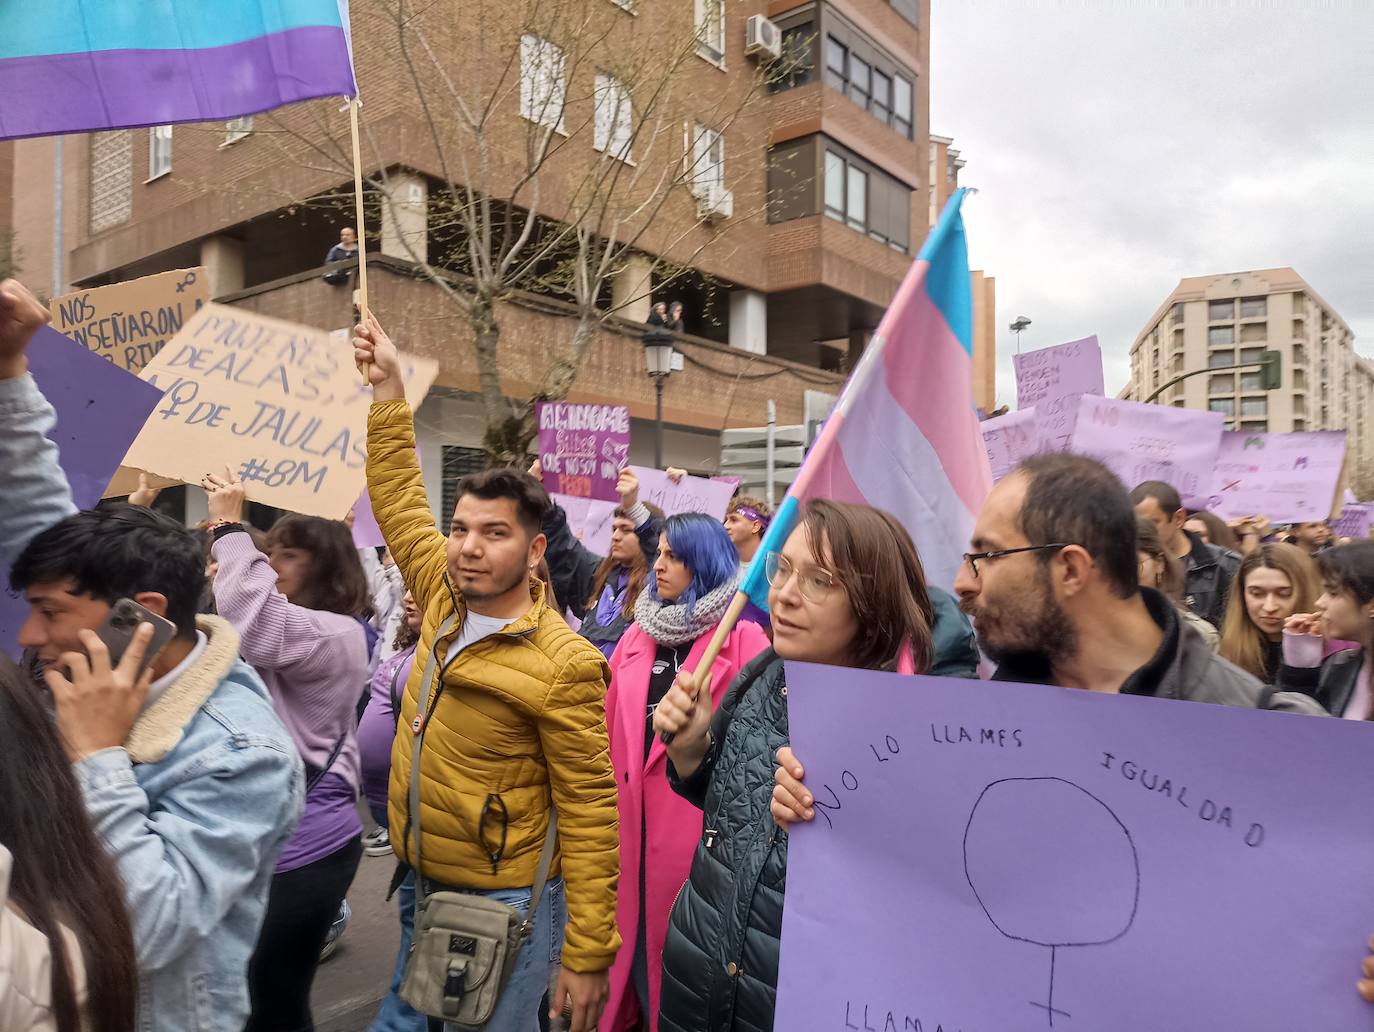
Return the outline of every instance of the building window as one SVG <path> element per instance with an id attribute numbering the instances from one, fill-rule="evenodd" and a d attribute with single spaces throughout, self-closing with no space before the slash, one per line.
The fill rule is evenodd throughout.
<path id="1" fill-rule="evenodd" d="M 1242 348 L 1240 351 L 1240 364 L 1245 365 L 1259 362 L 1263 353 L 1264 348 Z"/>
<path id="2" fill-rule="evenodd" d="M 632 132 L 632 106 L 628 91 L 622 82 L 605 73 L 598 73 L 595 78 L 595 109 L 594 148 L 629 163 Z"/>
<path id="3" fill-rule="evenodd" d="M 1256 398 L 1243 398 L 1241 402 L 1240 413 L 1242 417 L 1267 417 L 1267 398 L 1263 397 Z"/>
<path id="4" fill-rule="evenodd" d="M 725 15 L 724 0 L 695 0 L 696 14 L 695 20 L 697 32 L 697 54 L 713 63 L 720 64 L 724 62 Z"/>
<path id="5" fill-rule="evenodd" d="M 1295 343 L 1293 347 L 1293 360 L 1296 365 L 1306 364 L 1306 358 L 1305 347 L 1300 343 Z"/>
<path id="6" fill-rule="evenodd" d="M 871 98 L 871 69 L 868 63 L 851 52 L 849 59 L 849 70 L 848 74 L 849 82 L 848 92 L 851 99 L 862 108 L 867 109 Z"/>
<path id="7" fill-rule="evenodd" d="M 847 167 L 846 213 L 849 224 L 853 227 L 862 230 L 866 228 L 867 220 L 868 175 L 851 164 Z"/>
<path id="8" fill-rule="evenodd" d="M 883 73 L 875 70 L 872 74 L 872 113 L 881 121 L 885 123 L 890 120 L 891 106 L 892 79 Z"/>
<path id="9" fill-rule="evenodd" d="M 1230 326 L 1211 327 L 1208 332 L 1208 340 L 1209 346 L 1233 346 L 1235 342 L 1234 339 L 1234 327 Z"/>
<path id="10" fill-rule="evenodd" d="M 694 127 L 692 146 L 692 166 L 691 189 L 696 196 L 703 198 L 710 196 L 713 192 L 724 189 L 724 137 L 719 131 L 698 124 Z"/>
<path id="11" fill-rule="evenodd" d="M 1241 319 L 1252 318 L 1262 318 L 1267 317 L 1267 300 L 1264 296 L 1256 298 L 1245 298 L 1240 300 L 1240 315 Z"/>
<path id="12" fill-rule="evenodd" d="M 234 143 L 253 133 L 253 117 L 249 115 L 231 120 L 226 123 L 225 145 Z"/>
<path id="13" fill-rule="evenodd" d="M 1267 324 L 1262 322 L 1244 324 L 1240 328 L 1240 339 L 1242 343 L 1264 342 L 1267 338 Z"/>
<path id="14" fill-rule="evenodd" d="M 535 35 L 528 34 L 521 36 L 521 71 L 520 92 L 521 114 L 527 120 L 559 132 L 564 132 L 565 82 L 564 77 L 565 55 L 560 47 Z"/>
<path id="15" fill-rule="evenodd" d="M 1234 353 L 1231 351 L 1216 351 L 1209 354 L 1208 368 L 1214 369 L 1219 368 L 1228 368 L 1235 365 Z"/>
<path id="16" fill-rule="evenodd" d="M 1263 390 L 1261 372 L 1244 372 L 1240 374 L 1240 389 L 1243 391 L 1256 391 Z"/>
<path id="17" fill-rule="evenodd" d="M 172 169 L 172 141 L 173 127 L 168 125 L 149 128 L 149 165 L 148 180 L 153 180 L 170 173 Z"/>
<path id="18" fill-rule="evenodd" d="M 94 134 L 90 139 L 90 233 L 96 234 L 128 220 L 132 212 L 133 165 L 132 154 L 132 135 L 128 130 Z"/>
<path id="19" fill-rule="evenodd" d="M 1242 421 L 1239 425 L 1239 429 L 1243 431 L 1254 432 L 1268 432 L 1268 427 L 1267 420 L 1251 420 L 1249 421 Z"/>
<path id="20" fill-rule="evenodd" d="M 827 36 L 826 43 L 826 84 L 841 92 L 845 90 L 847 82 L 847 66 L 848 52 L 845 46 L 832 36 Z"/>
<path id="21" fill-rule="evenodd" d="M 1214 375 L 1209 378 L 1209 394 L 1224 394 L 1233 393 L 1235 389 L 1235 381 L 1234 374 L 1226 375 Z"/>
<path id="22" fill-rule="evenodd" d="M 1226 417 L 1230 418 L 1235 415 L 1234 408 L 1234 399 L 1226 398 L 1222 399 L 1213 399 L 1209 401 L 1209 411 L 1222 413 Z"/>
<path id="23" fill-rule="evenodd" d="M 826 214 L 843 222 L 845 215 L 845 162 L 843 157 L 827 149 L 825 156 L 825 170 L 824 193 Z"/>
<path id="24" fill-rule="evenodd" d="M 1183 302 L 1178 302 L 1173 305 L 1171 311 L 1171 325 L 1181 324 L 1184 320 L 1184 311 L 1185 307 Z"/>
<path id="25" fill-rule="evenodd" d="M 1303 418 L 1295 418 L 1293 421 L 1293 428 L 1294 432 L 1305 432 L 1306 428 L 1306 420 Z"/>
<path id="26" fill-rule="evenodd" d="M 1234 318 L 1234 300 L 1229 299 L 1225 300 L 1214 300 L 1208 303 L 1209 321 L 1229 320 Z"/>
<path id="27" fill-rule="evenodd" d="M 769 92 L 775 93 L 810 83 L 813 79 L 815 66 L 814 51 L 816 32 L 811 22 L 783 29 L 781 36 L 781 58 L 777 65 L 777 70 L 771 73 L 768 83 Z"/>
<path id="28" fill-rule="evenodd" d="M 458 485 L 464 477 L 481 471 L 487 468 L 487 456 L 483 449 L 442 444 L 441 459 L 442 464 L 441 497 L 442 512 L 450 515 L 444 518 L 449 519 L 456 506 Z"/>
<path id="29" fill-rule="evenodd" d="M 902 17 L 914 26 L 919 27 L 919 0 L 889 0 L 890 6 Z"/>
<path id="30" fill-rule="evenodd" d="M 894 75 L 893 82 L 892 124 L 895 129 L 907 138 L 911 140 L 913 131 L 912 110 L 912 98 L 913 86 L 911 82 L 899 75 Z"/>
<path id="31" fill-rule="evenodd" d="M 1306 390 L 1305 370 L 1298 369 L 1293 371 L 1292 375 L 1293 381 L 1293 389 L 1296 391 Z"/>

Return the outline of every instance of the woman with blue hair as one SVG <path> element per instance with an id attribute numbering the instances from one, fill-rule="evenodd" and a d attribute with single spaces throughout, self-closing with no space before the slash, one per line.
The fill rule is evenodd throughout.
<path id="1" fill-rule="evenodd" d="M 621 877 L 617 905 L 617 925 L 623 943 L 611 972 L 610 997 L 600 1025 L 602 1032 L 620 1032 L 638 1025 L 648 1032 L 657 1032 L 663 945 L 672 904 L 688 875 L 701 827 L 700 811 L 672 790 L 666 777 L 666 746 L 653 732 L 653 712 L 681 671 L 696 669 L 741 580 L 739 554 L 723 524 L 699 512 L 672 516 L 666 521 L 651 579 L 634 605 L 635 620 L 610 659 L 612 678 L 606 702 L 612 762 L 619 791 Z M 769 647 L 768 637 L 756 623 L 740 621 L 731 632 L 710 670 L 713 701 L 717 701 L 742 667 Z"/>

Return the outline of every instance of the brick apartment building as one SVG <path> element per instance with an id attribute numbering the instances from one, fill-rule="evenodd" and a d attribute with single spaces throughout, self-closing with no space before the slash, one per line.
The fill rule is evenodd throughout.
<path id="1" fill-rule="evenodd" d="M 761 424 L 772 399 L 781 423 L 796 423 L 836 390 L 873 331 L 927 233 L 932 212 L 957 182 L 957 154 L 938 138 L 938 177 L 929 133 L 929 10 L 927 0 L 706 0 L 668 5 L 636 0 L 561 0 L 463 3 L 449 0 L 425 8 L 427 38 L 401 37 L 390 0 L 355 0 L 352 9 L 356 69 L 364 103 L 364 168 L 369 178 L 369 303 L 400 344 L 440 360 L 440 380 L 419 414 L 422 457 L 440 507 L 442 489 L 479 460 L 484 422 L 471 323 L 430 278 L 416 273 L 416 260 L 445 267 L 444 202 L 474 148 L 448 146 L 432 108 L 451 119 L 440 82 L 489 98 L 488 160 L 472 190 L 519 204 L 520 158 L 541 121 L 563 146 L 543 168 L 539 209 L 547 218 L 572 221 L 580 176 L 623 146 L 625 169 L 653 169 L 633 114 L 642 102 L 606 69 L 662 40 L 685 40 L 693 55 L 674 72 L 670 99 L 656 114 L 652 147 L 691 170 L 627 254 L 605 292 L 616 313 L 600 323 L 572 388 L 571 398 L 628 404 L 633 418 L 632 461 L 652 461 L 654 394 L 639 339 L 652 300 L 681 298 L 687 307 L 682 369 L 672 374 L 665 391 L 665 461 L 706 473 L 717 468 L 720 429 Z M 323 256 L 352 218 L 344 204 L 322 208 L 318 199 L 348 197 L 347 120 L 337 101 L 320 101 L 242 120 L 0 143 L 0 230 L 12 230 L 24 279 L 45 294 L 108 283 L 184 266 L 206 265 L 218 300 L 329 330 L 350 325 L 352 291 L 321 281 Z M 567 346 L 577 319 L 570 299 L 534 284 L 507 289 L 496 301 L 502 390 L 514 399 L 537 391 L 553 354 Z M 975 274 L 979 405 L 992 403 L 992 281 Z M 561 33 L 598 18 L 596 47 L 583 53 Z M 689 267 L 663 289 L 655 284 L 664 259 Z M 626 98 L 602 116 L 603 88 Z M 554 122 L 534 102 L 553 98 L 559 107 Z M 467 282 L 459 268 L 449 280 L 461 292 Z"/>

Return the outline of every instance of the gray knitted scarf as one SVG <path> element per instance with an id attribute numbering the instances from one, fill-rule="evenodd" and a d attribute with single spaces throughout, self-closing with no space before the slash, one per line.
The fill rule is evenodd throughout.
<path id="1" fill-rule="evenodd" d="M 701 597 L 690 607 L 676 603 L 667 603 L 653 598 L 651 586 L 646 587 L 635 604 L 635 622 L 658 644 L 675 647 L 695 640 L 719 623 L 738 589 L 740 575 L 738 571 L 733 576 L 712 591 Z"/>

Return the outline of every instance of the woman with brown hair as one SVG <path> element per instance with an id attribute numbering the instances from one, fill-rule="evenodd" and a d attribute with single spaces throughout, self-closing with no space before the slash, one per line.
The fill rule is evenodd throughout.
<path id="1" fill-rule="evenodd" d="M 350 532 L 342 522 L 297 515 L 282 518 L 268 534 L 266 554 L 258 550 L 242 524 L 245 489 L 238 477 L 205 477 L 216 571 L 213 591 L 220 615 L 240 633 L 242 657 L 258 671 L 305 764 L 306 802 L 301 822 L 277 862 L 261 937 L 248 967 L 252 1013 L 245 1032 L 299 1032 L 311 1030 L 310 992 L 315 971 L 362 855 L 362 824 L 356 808 L 360 786 L 360 766 L 356 727 L 356 703 L 369 681 L 369 666 L 376 634 L 366 619 L 371 615 L 371 592 Z"/>
<path id="2" fill-rule="evenodd" d="M 1220 635 L 1216 628 L 1188 608 L 1183 599 L 1186 576 L 1182 560 L 1172 555 L 1163 547 L 1156 524 L 1147 517 L 1137 516 L 1137 545 L 1139 582 L 1142 587 L 1157 589 L 1173 602 L 1181 620 L 1200 634 L 1214 651 L 1219 647 Z"/>
<path id="3" fill-rule="evenodd" d="M 1262 546 L 1244 559 L 1231 590 L 1222 630 L 1220 655 L 1271 686 L 1278 680 L 1282 659 L 1282 635 L 1286 620 L 1296 613 L 1309 613 L 1320 592 L 1320 580 L 1315 562 L 1294 545 L 1271 543 Z"/>
<path id="4" fill-rule="evenodd" d="M 787 834 L 762 832 L 759 820 L 767 820 L 777 762 L 790 762 L 784 659 L 891 672 L 908 665 L 924 674 L 933 664 L 932 609 L 919 557 L 908 533 L 888 514 L 868 507 L 813 499 L 781 551 L 765 555 L 775 643 L 741 671 L 712 715 L 710 687 L 691 675 L 682 676 L 655 710 L 654 730 L 670 734 L 668 776 L 674 790 L 703 810 L 705 833 L 696 846 L 691 873 L 671 914 L 665 946 L 659 1028 L 663 1032 L 691 1032 L 710 1027 L 716 1032 L 772 1028 L 787 858 Z M 733 1002 L 729 1024 L 713 1024 L 711 1000 L 729 997 Z"/>
<path id="5" fill-rule="evenodd" d="M 131 925 L 123 903 L 124 891 L 114 865 L 92 828 L 72 765 L 40 695 L 7 657 L 0 656 L 0 839 L 0 1028 L 8 1032 L 133 1032 L 138 985 Z"/>

